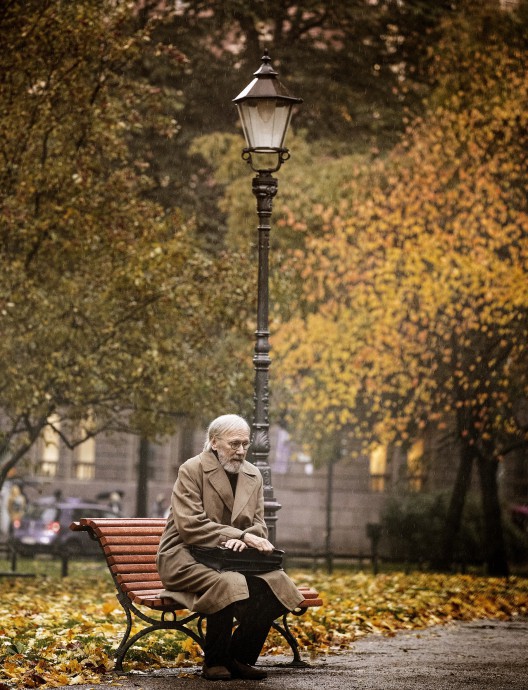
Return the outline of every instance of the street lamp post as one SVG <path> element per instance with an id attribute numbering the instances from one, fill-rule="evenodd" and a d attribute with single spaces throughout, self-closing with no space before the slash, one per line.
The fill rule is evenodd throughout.
<path id="1" fill-rule="evenodd" d="M 252 182 L 252 190 L 257 202 L 258 226 L 258 288 L 256 344 L 253 360 L 255 370 L 251 460 L 262 472 L 264 483 L 265 518 L 268 529 L 270 541 L 275 544 L 277 512 L 281 507 L 274 496 L 269 461 L 270 442 L 269 437 L 269 369 L 271 361 L 269 354 L 269 242 L 271 223 L 272 204 L 278 188 L 278 181 L 273 175 L 289 157 L 289 152 L 284 143 L 294 105 L 301 103 L 302 99 L 291 96 L 277 77 L 277 72 L 272 68 L 269 54 L 265 51 L 260 68 L 254 74 L 254 79 L 233 101 L 237 106 L 247 145 L 243 150 L 242 156 L 256 174 Z"/>

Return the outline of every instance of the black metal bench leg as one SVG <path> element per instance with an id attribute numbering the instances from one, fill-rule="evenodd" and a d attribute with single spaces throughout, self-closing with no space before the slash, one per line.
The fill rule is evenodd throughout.
<path id="1" fill-rule="evenodd" d="M 123 672 L 122 663 L 128 647 L 126 644 L 131 631 L 133 622 L 131 613 L 128 604 L 128 597 L 120 593 L 117 596 L 117 597 L 126 615 L 127 623 L 126 630 L 122 639 L 118 647 L 115 652 L 115 669 L 119 672 Z"/>
<path id="2" fill-rule="evenodd" d="M 125 641 L 124 639 L 116 652 L 116 670 L 119 672 L 123 672 L 123 661 L 129 649 L 141 638 L 155 631 L 166 630 L 171 629 L 162 621 L 145 627 L 139 631 L 129 639 L 127 643 L 123 645 Z M 184 633 L 189 637 L 194 640 L 200 647 L 202 643 L 199 635 L 195 634 L 191 629 L 181 627 L 183 628 L 174 628 Z"/>
<path id="3" fill-rule="evenodd" d="M 195 632 L 186 625 L 199 616 L 195 613 L 185 618 L 178 620 L 174 613 L 170 612 L 172 616 L 172 620 L 166 620 L 166 614 L 162 612 L 162 617 L 158 620 L 154 619 L 138 610 L 134 605 L 130 603 L 127 596 L 121 593 L 117 597 L 121 604 L 125 612 L 127 620 L 127 627 L 124 635 L 118 647 L 114 652 L 115 664 L 115 670 L 119 673 L 124 673 L 123 666 L 123 662 L 129 650 L 134 646 L 137 641 L 153 632 L 163 630 L 172 630 L 181 632 L 195 641 L 199 646 L 203 648 L 204 638 L 201 623 L 203 617 L 200 617 L 198 623 L 198 632 Z M 135 620 L 141 620 L 145 626 L 130 638 L 130 635 L 133 625 L 133 619 L 135 615 Z"/>
<path id="4" fill-rule="evenodd" d="M 293 659 L 287 666 L 303 668 L 309 667 L 309 664 L 301 659 L 298 644 L 296 639 L 289 628 L 287 620 L 287 614 L 284 614 L 282 618 L 282 627 L 276 620 L 271 626 L 282 635 L 288 643 L 293 653 Z"/>

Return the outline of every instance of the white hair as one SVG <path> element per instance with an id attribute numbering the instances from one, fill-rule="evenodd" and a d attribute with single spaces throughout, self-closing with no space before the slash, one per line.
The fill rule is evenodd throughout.
<path id="1" fill-rule="evenodd" d="M 213 438 L 223 436 L 231 432 L 239 430 L 243 430 L 250 434 L 250 428 L 245 419 L 235 414 L 226 414 L 218 417 L 211 422 L 207 430 L 204 446 L 205 451 L 211 450 Z"/>

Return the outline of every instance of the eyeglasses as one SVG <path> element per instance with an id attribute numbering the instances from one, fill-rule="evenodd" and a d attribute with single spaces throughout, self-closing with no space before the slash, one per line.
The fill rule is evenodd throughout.
<path id="1" fill-rule="evenodd" d="M 237 450 L 241 445 L 244 450 L 247 450 L 251 442 L 247 441 L 226 441 L 226 442 L 230 447 L 233 450 Z"/>

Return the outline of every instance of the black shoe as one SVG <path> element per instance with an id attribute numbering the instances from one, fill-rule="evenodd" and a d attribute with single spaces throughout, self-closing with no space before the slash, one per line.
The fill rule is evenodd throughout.
<path id="1" fill-rule="evenodd" d="M 226 667 L 221 665 L 209 667 L 204 663 L 202 670 L 202 674 L 205 679 L 214 681 L 217 680 L 229 680 L 233 677 L 230 672 Z"/>
<path id="2" fill-rule="evenodd" d="M 267 672 L 253 667 L 247 664 L 245 664 L 236 660 L 233 660 L 230 665 L 231 675 L 234 678 L 253 680 L 261 680 L 267 678 Z"/>

